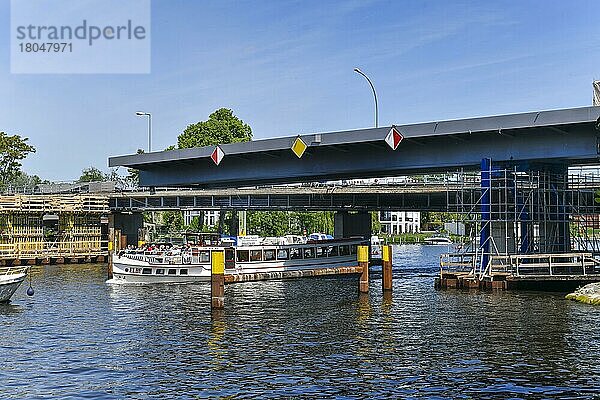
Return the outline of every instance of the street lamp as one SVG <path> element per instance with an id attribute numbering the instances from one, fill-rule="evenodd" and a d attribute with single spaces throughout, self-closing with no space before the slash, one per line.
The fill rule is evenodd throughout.
<path id="1" fill-rule="evenodd" d="M 367 80 L 371 87 L 373 92 L 375 104 L 375 126 L 377 129 L 378 125 L 378 104 L 376 92 L 373 84 L 367 75 L 364 73 L 358 68 L 354 68 L 355 72 L 361 75 Z"/>
<path id="2" fill-rule="evenodd" d="M 137 111 L 136 114 L 138 116 L 148 116 L 148 152 L 152 152 L 151 147 L 152 127 L 152 117 L 151 113 L 139 111 Z"/>

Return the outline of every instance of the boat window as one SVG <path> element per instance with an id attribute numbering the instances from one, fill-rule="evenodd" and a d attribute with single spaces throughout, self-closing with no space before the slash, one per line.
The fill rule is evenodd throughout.
<path id="1" fill-rule="evenodd" d="M 253 261 L 262 261 L 262 250 L 251 250 L 250 253 L 250 260 Z"/>
<path id="2" fill-rule="evenodd" d="M 180 275 L 188 275 L 188 269 L 180 269 Z"/>
<path id="3" fill-rule="evenodd" d="M 288 249 L 279 249 L 277 253 L 277 259 L 280 260 L 285 260 L 289 259 Z"/>
<path id="4" fill-rule="evenodd" d="M 358 245 L 354 244 L 350 246 L 351 254 L 357 254 L 357 246 Z"/>
<path id="5" fill-rule="evenodd" d="M 161 268 L 160 269 L 156 269 L 155 274 L 158 275 L 163 275 L 165 274 L 165 270 Z"/>
<path id="6" fill-rule="evenodd" d="M 168 271 L 168 275 L 176 275 L 176 269 L 169 269 Z"/>
<path id="7" fill-rule="evenodd" d="M 315 249 L 316 248 L 310 247 L 302 249 L 304 250 L 304 258 L 314 258 L 315 256 Z"/>
<path id="8" fill-rule="evenodd" d="M 327 247 L 317 247 L 316 250 L 316 257 L 318 258 L 323 257 L 327 257 Z"/>
<path id="9" fill-rule="evenodd" d="M 264 261 L 270 261 L 275 260 L 275 249 L 265 249 L 264 252 Z"/>
<path id="10" fill-rule="evenodd" d="M 210 261 L 210 251 L 200 251 L 199 254 L 199 262 L 202 263 L 209 263 Z"/>
<path id="11" fill-rule="evenodd" d="M 301 249 L 297 248 L 291 248 L 290 251 L 290 258 L 293 259 L 303 259 Z"/>
<path id="12" fill-rule="evenodd" d="M 237 262 L 248 262 L 250 258 L 249 257 L 249 250 L 238 250 L 237 253 Z"/>
<path id="13" fill-rule="evenodd" d="M 152 273 L 152 269 L 150 268 L 143 268 L 142 273 L 143 274 L 150 274 Z"/>
<path id="14" fill-rule="evenodd" d="M 328 256 L 331 257 L 338 256 L 338 247 L 336 246 L 329 246 L 328 249 Z"/>
<path id="15" fill-rule="evenodd" d="M 350 246 L 348 245 L 341 245 L 339 248 L 339 252 L 340 256 L 346 256 L 350 254 Z"/>

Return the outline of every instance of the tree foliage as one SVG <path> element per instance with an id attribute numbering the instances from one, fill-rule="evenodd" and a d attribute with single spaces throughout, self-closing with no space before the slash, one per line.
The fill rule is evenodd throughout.
<path id="1" fill-rule="evenodd" d="M 4 187 L 15 179 L 21 171 L 21 167 L 22 165 L 20 161 L 27 157 L 28 154 L 36 151 L 34 147 L 27 143 L 28 138 L 24 138 L 18 135 L 8 135 L 4 132 L 0 132 L 0 185 Z"/>
<path id="2" fill-rule="evenodd" d="M 293 212 L 271 211 L 249 211 L 247 214 L 247 221 L 248 233 L 263 236 L 282 236 L 288 234 L 300 234 L 320 233 L 333 234 L 334 226 L 334 221 L 333 212 Z"/>
<path id="3" fill-rule="evenodd" d="M 80 183 L 95 182 L 102 182 L 108 180 L 108 176 L 101 171 L 97 168 L 92 166 L 87 168 L 83 169 L 80 178 L 76 181 Z"/>
<path id="4" fill-rule="evenodd" d="M 247 226 L 249 234 L 263 236 L 283 236 L 292 232 L 288 232 L 289 222 L 289 217 L 288 213 L 281 211 L 264 212 L 262 211 L 247 211 Z"/>
<path id="5" fill-rule="evenodd" d="M 220 108 L 211 114 L 207 121 L 201 121 L 190 125 L 178 137 L 177 148 L 189 148 L 206 146 L 211 145 L 222 144 L 251 141 L 252 137 L 252 131 L 249 125 L 245 123 L 233 114 L 232 110 L 225 108 Z"/>
<path id="6" fill-rule="evenodd" d="M 127 168 L 128 174 L 124 177 L 123 182 L 124 185 L 131 188 L 137 188 L 139 185 L 139 170 L 132 168 Z M 141 149 L 137 149 L 137 154 L 143 154 L 145 150 Z"/>
<path id="7" fill-rule="evenodd" d="M 172 233 L 181 231 L 184 225 L 183 215 L 181 211 L 166 211 L 162 213 L 162 220 L 163 224 L 167 227 L 168 232 Z"/>
<path id="8" fill-rule="evenodd" d="M 381 231 L 381 223 L 379 219 L 379 212 L 371 212 L 371 217 L 372 225 L 371 229 L 373 234 L 379 234 Z"/>

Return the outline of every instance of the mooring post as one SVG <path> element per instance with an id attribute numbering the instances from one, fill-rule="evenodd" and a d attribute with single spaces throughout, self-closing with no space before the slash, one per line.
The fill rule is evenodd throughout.
<path id="1" fill-rule="evenodd" d="M 392 245 L 383 245 L 382 248 L 382 287 L 384 292 L 392 290 Z"/>
<path id="2" fill-rule="evenodd" d="M 369 289 L 369 246 L 358 246 L 357 253 L 358 260 L 358 264 L 362 267 L 362 273 L 360 277 L 359 284 L 359 291 L 362 293 L 368 293 Z"/>
<path id="3" fill-rule="evenodd" d="M 223 309 L 224 307 L 224 251 L 220 250 L 211 252 L 211 309 Z"/>

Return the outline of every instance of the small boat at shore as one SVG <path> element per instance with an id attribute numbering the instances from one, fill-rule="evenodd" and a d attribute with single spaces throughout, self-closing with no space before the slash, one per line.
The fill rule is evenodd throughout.
<path id="1" fill-rule="evenodd" d="M 9 301 L 14 293 L 26 278 L 29 267 L 27 266 L 20 266 L 16 267 L 0 267 L 0 303 Z"/>
<path id="2" fill-rule="evenodd" d="M 128 250 L 117 253 L 113 258 L 113 279 L 110 283 L 185 283 L 211 281 L 211 259 L 213 251 L 224 251 L 225 261 L 225 274 L 248 274 L 264 272 L 278 272 L 331 267 L 351 266 L 357 264 L 357 246 L 366 242 L 361 239 L 317 240 L 300 241 L 283 238 L 264 238 L 269 240 L 258 240 L 240 239 L 236 246 L 217 246 L 187 245 L 180 248 L 173 247 L 148 250 Z"/>
<path id="3" fill-rule="evenodd" d="M 373 264 L 379 264 L 382 262 L 383 252 L 383 242 L 377 235 L 372 235 L 370 242 L 370 262 Z"/>
<path id="4" fill-rule="evenodd" d="M 432 245 L 449 245 L 453 243 L 451 239 L 447 236 L 441 235 L 434 235 L 423 240 L 425 244 Z"/>

